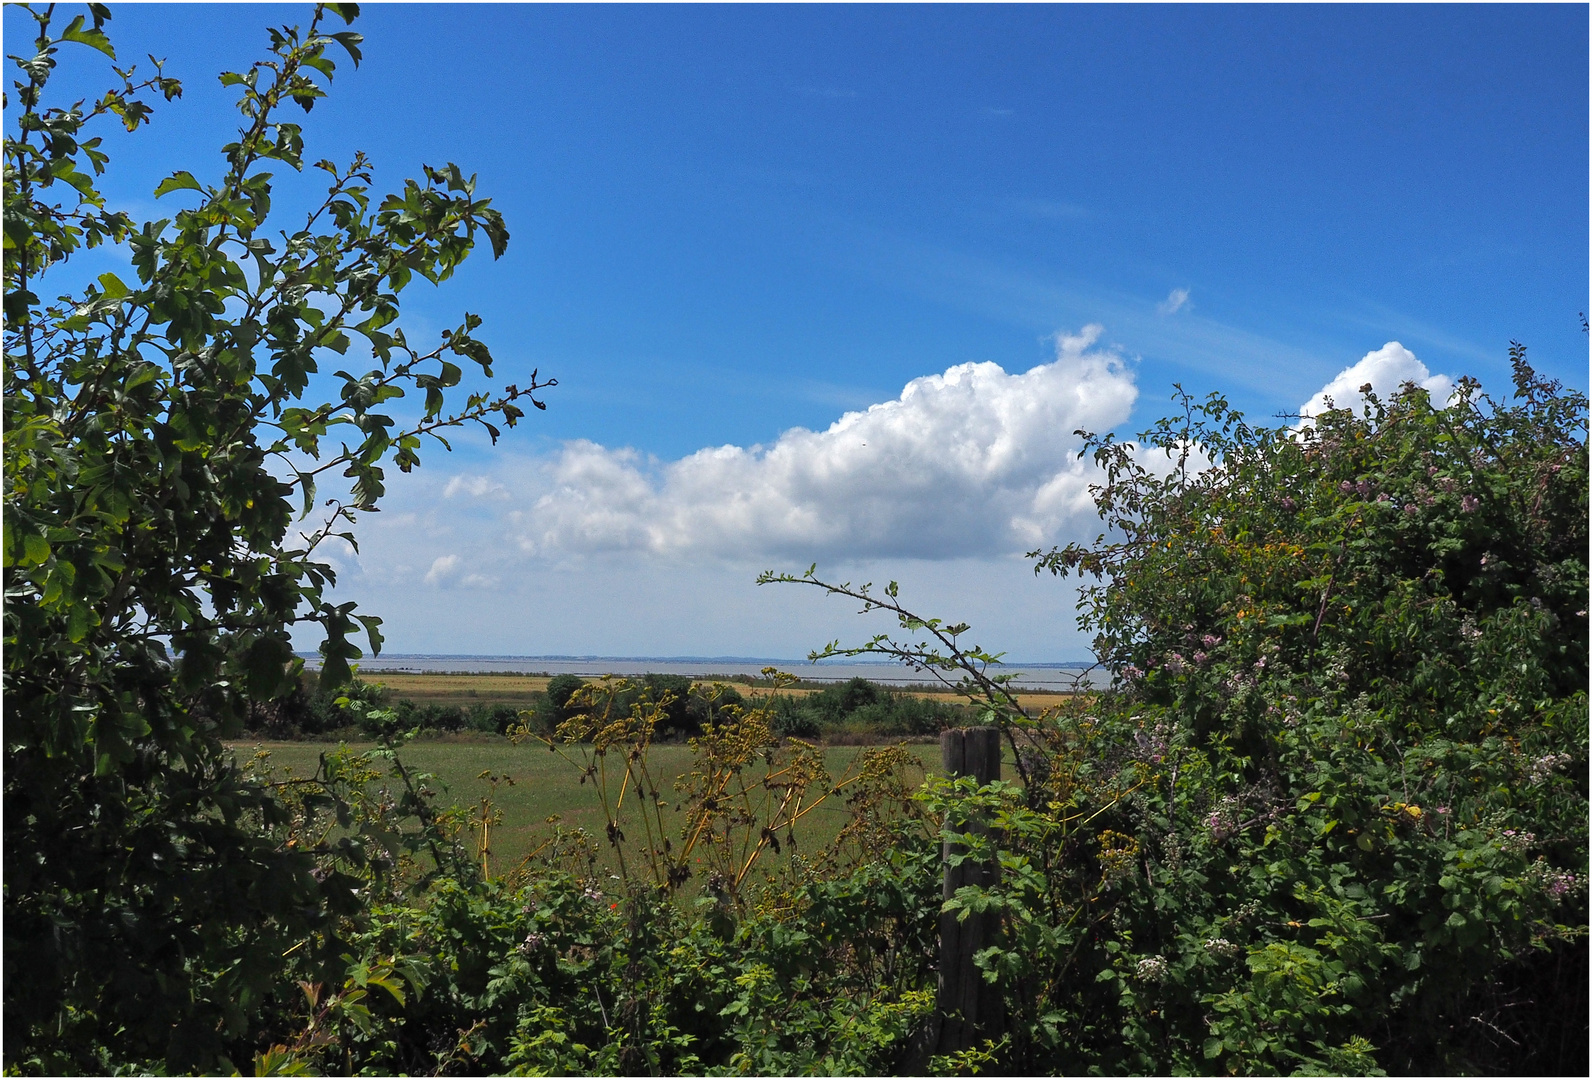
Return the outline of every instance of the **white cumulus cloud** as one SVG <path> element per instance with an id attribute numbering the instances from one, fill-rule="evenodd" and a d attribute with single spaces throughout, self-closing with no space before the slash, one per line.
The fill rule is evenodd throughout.
<path id="1" fill-rule="evenodd" d="M 452 578 L 460 561 L 460 557 L 456 553 L 437 557 L 433 562 L 424 579 L 426 584 L 434 586 L 442 584 Z"/>
<path id="2" fill-rule="evenodd" d="M 451 478 L 442 491 L 443 498 L 452 498 L 461 494 L 476 498 L 490 497 L 499 498 L 506 498 L 510 495 L 503 485 L 490 477 L 465 475 L 461 474 Z"/>
<path id="3" fill-rule="evenodd" d="M 1073 523 L 1095 520 L 1088 490 L 1095 467 L 1077 460 L 1077 428 L 1105 432 L 1127 419 L 1138 392 L 1121 357 L 1096 345 L 1102 328 L 1092 324 L 1077 335 L 1057 335 L 1057 360 L 1014 375 L 991 362 L 964 364 L 910 382 L 897 399 L 844 415 L 826 430 L 789 429 L 769 446 L 708 448 L 669 464 L 643 459 L 632 449 L 610 449 L 588 441 L 569 442 L 547 468 L 551 490 L 512 516 L 522 551 L 547 555 L 620 551 L 812 557 L 885 555 L 939 559 L 1008 552 L 1048 542 Z"/>
<path id="4" fill-rule="evenodd" d="M 497 578 L 476 572 L 465 573 L 461 558 L 457 553 L 436 557 L 424 578 L 424 583 L 429 586 L 445 588 L 487 589 L 496 586 Z"/>
<path id="5" fill-rule="evenodd" d="M 1188 304 L 1190 297 L 1190 290 L 1186 288 L 1173 288 L 1166 299 L 1157 305 L 1157 312 L 1164 316 L 1169 316 L 1184 308 Z"/>
<path id="6" fill-rule="evenodd" d="M 1369 383 L 1377 396 L 1385 400 L 1395 395 L 1403 384 L 1410 382 L 1427 389 L 1435 405 L 1441 405 L 1451 397 L 1455 385 L 1450 376 L 1432 373 L 1411 351 L 1395 341 L 1366 354 L 1360 361 L 1342 371 L 1300 408 L 1300 417 L 1308 419 L 1327 411 L 1329 399 L 1334 407 L 1361 411 L 1366 401 L 1360 387 Z"/>

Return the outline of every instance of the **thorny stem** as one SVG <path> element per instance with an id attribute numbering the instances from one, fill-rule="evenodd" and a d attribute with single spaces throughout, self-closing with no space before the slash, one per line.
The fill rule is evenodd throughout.
<path id="1" fill-rule="evenodd" d="M 943 628 L 939 620 L 923 618 L 901 606 L 894 596 L 894 583 L 884 598 L 872 594 L 868 584 L 856 589 L 847 583 L 837 585 L 818 580 L 811 569 L 803 576 L 767 572 L 759 576 L 758 583 L 790 583 L 807 585 L 863 602 L 862 613 L 881 609 L 894 614 L 904 629 L 928 631 L 949 654 L 943 657 L 923 650 L 899 645 L 883 635 L 877 636 L 867 645 L 843 650 L 834 644 L 809 658 L 815 660 L 828 656 L 871 653 L 890 656 L 920 671 L 927 671 L 948 688 L 966 694 L 966 682 L 973 681 L 993 707 L 998 723 L 1012 750 L 1016 769 L 1025 787 L 1029 786 L 1030 778 L 1015 736 L 1015 725 L 1005 718 L 1014 714 L 1026 720 L 1033 719 L 1002 680 L 989 677 L 982 668 L 989 662 L 972 655 L 958 645 L 956 639 L 967 626 Z M 954 667 L 965 673 L 962 682 L 954 683 L 940 672 Z"/>

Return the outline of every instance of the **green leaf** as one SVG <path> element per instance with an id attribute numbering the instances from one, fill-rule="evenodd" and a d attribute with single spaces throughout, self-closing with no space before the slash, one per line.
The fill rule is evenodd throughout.
<path id="1" fill-rule="evenodd" d="M 69 610 L 67 624 L 67 635 L 69 640 L 74 643 L 82 641 L 87 634 L 91 624 L 92 608 L 87 603 L 79 602 L 73 604 Z"/>
<path id="2" fill-rule="evenodd" d="M 319 683 L 323 692 L 347 685 L 352 680 L 353 674 L 346 658 L 340 655 L 326 655 L 322 661 Z"/>
<path id="3" fill-rule="evenodd" d="M 362 35 L 351 31 L 342 31 L 328 35 L 343 46 L 353 61 L 357 69 L 363 56 L 358 46 L 364 41 Z"/>
<path id="4" fill-rule="evenodd" d="M 203 188 L 194 176 L 186 171 L 178 171 L 160 183 L 154 191 L 155 197 L 161 197 L 172 191 L 181 190 L 194 190 L 203 192 Z"/>
<path id="5" fill-rule="evenodd" d="M 24 550 L 24 565 L 42 565 L 49 560 L 51 552 L 51 546 L 44 536 L 36 534 L 28 534 L 23 538 Z"/>
<path id="6" fill-rule="evenodd" d="M 99 276 L 98 281 L 106 298 L 113 299 L 122 299 L 130 294 L 129 288 L 113 273 L 108 272 Z"/>
<path id="7" fill-rule="evenodd" d="M 383 621 L 380 617 L 367 615 L 356 615 L 356 617 L 365 628 L 371 648 L 372 656 L 379 655 L 384 639 L 379 629 Z"/>
<path id="8" fill-rule="evenodd" d="M 378 986 L 385 989 L 396 1001 L 401 1008 L 407 1000 L 400 981 L 387 974 L 377 974 L 369 977 L 368 984 Z"/>
<path id="9" fill-rule="evenodd" d="M 63 32 L 60 40 L 75 42 L 94 48 L 114 60 L 115 52 L 107 36 L 98 28 L 84 30 L 84 16 L 76 16 Z"/>

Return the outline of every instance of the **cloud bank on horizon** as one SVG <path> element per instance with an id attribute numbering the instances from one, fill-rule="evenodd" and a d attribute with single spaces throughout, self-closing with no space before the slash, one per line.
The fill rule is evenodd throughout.
<path id="1" fill-rule="evenodd" d="M 968 363 L 911 381 L 896 399 L 843 415 L 824 431 L 790 428 L 769 445 L 708 447 L 677 461 L 658 462 L 634 451 L 576 439 L 519 478 L 454 475 L 440 492 L 455 508 L 469 501 L 499 535 L 473 555 L 448 550 L 431 559 L 426 584 L 447 588 L 488 588 L 500 580 L 483 565 L 610 555 L 719 560 L 763 557 L 808 560 L 899 558 L 933 560 L 1004 557 L 1090 535 L 1099 528 L 1089 488 L 1101 478 L 1092 461 L 1080 460 L 1078 429 L 1107 432 L 1128 421 L 1139 392 L 1131 368 L 1116 350 L 1099 345 L 1102 327 L 1091 324 L 1075 335 L 1056 335 L 1056 360 L 1013 375 L 992 362 Z M 1359 408 L 1367 382 L 1382 397 L 1413 381 L 1444 401 L 1454 380 L 1432 372 L 1399 342 L 1390 342 L 1343 370 L 1299 408 L 1302 419 L 1321 414 L 1329 399 L 1338 407 Z"/>

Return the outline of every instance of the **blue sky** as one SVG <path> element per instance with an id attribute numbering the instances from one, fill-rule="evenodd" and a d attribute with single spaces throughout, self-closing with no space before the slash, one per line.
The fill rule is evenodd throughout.
<path id="1" fill-rule="evenodd" d="M 613 7 L 368 5 L 358 23 L 366 59 L 305 122 L 312 156 L 368 151 L 389 188 L 426 162 L 459 161 L 505 215 L 514 237 L 504 260 L 479 257 L 443 289 L 406 293 L 406 320 L 417 333 L 452 325 L 463 307 L 484 315 L 503 381 L 522 381 L 533 366 L 560 379 L 548 407 L 494 452 L 468 439 L 451 458 L 433 453 L 344 561 L 344 590 L 387 618 L 394 651 L 798 655 L 827 640 L 873 630 L 838 604 L 750 585 L 757 568 L 819 562 L 842 577 L 897 579 L 932 612 L 973 621 L 984 644 L 1032 661 L 1080 656 L 1067 587 L 1031 578 L 1019 550 L 1087 533 L 1062 423 L 1138 430 L 1156 418 L 1174 384 L 1222 392 L 1254 415 L 1292 411 L 1369 353 L 1388 371 L 1473 376 L 1504 390 L 1509 340 L 1525 341 L 1537 366 L 1581 389 L 1587 387 L 1588 207 L 1588 11 L 1584 6 L 1422 7 Z M 307 7 L 150 5 L 116 8 L 111 28 L 123 58 L 161 54 L 188 90 L 134 138 L 110 137 L 112 198 L 142 216 L 156 216 L 151 188 L 175 167 L 213 173 L 236 117 L 214 75 L 260 53 L 266 23 L 307 22 Z M 102 71 L 84 50 L 61 79 L 90 93 Z M 7 50 L 19 49 L 21 19 L 6 11 Z M 894 402 L 832 433 L 843 413 Z M 861 457 L 868 437 L 887 462 Z"/>

